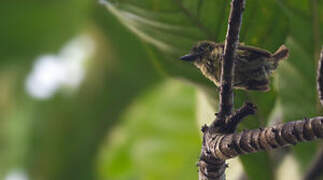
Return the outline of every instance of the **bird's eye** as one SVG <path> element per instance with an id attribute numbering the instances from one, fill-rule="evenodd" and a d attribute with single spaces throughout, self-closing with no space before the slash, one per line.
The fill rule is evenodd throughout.
<path id="1" fill-rule="evenodd" d="M 202 51 L 206 50 L 208 46 L 206 45 L 201 45 L 199 48 L 200 51 Z"/>

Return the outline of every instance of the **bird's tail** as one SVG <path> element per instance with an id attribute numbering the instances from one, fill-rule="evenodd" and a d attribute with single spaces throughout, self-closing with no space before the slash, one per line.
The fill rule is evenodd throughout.
<path id="1" fill-rule="evenodd" d="M 279 49 L 274 53 L 272 57 L 278 62 L 278 61 L 282 60 L 287 59 L 289 55 L 289 51 L 287 47 L 285 45 L 281 45 Z"/>

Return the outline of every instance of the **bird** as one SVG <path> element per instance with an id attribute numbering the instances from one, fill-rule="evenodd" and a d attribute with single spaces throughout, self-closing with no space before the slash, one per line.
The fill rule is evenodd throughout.
<path id="1" fill-rule="evenodd" d="M 236 49 L 234 59 L 235 66 L 234 71 L 234 75 L 232 84 L 234 89 L 241 89 L 255 91 L 269 91 L 269 79 L 273 71 L 277 69 L 278 65 L 281 60 L 287 59 L 289 54 L 288 49 L 285 45 L 281 45 L 280 48 L 273 53 L 263 49 L 251 46 L 244 45 L 243 43 L 239 43 Z M 193 63 L 202 73 L 205 77 L 212 81 L 216 86 L 220 87 L 220 80 L 222 61 L 223 61 L 224 45 L 223 43 L 218 43 L 211 41 L 200 41 L 191 49 L 190 53 L 179 58 L 180 60 Z"/>

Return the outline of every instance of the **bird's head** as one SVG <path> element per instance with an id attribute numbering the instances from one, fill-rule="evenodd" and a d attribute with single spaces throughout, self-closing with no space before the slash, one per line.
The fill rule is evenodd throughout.
<path id="1" fill-rule="evenodd" d="M 180 56 L 180 60 L 186 61 L 189 62 L 199 63 L 203 63 L 202 61 L 206 60 L 207 58 L 205 57 L 209 57 L 214 49 L 216 44 L 214 42 L 208 41 L 200 41 L 202 42 L 198 42 L 191 50 L 190 53 L 181 57 Z"/>

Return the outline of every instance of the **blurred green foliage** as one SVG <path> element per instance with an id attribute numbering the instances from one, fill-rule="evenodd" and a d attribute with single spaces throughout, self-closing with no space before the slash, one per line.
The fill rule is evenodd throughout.
<path id="1" fill-rule="evenodd" d="M 64 43 L 83 28 L 86 21 L 93 6 L 90 0 L 71 0 L 67 1 L 61 0 L 56 1 L 50 0 L 48 1 L 32 0 L 27 3 L 23 3 L 17 0 L 4 0 L 0 8 L 0 26 L 1 32 L 0 37 L 1 41 L 0 45 L 1 65 L 5 62 L 10 63 L 14 60 L 15 64 L 19 62 L 23 65 L 27 65 L 32 61 L 34 57 L 44 53 L 55 52 Z"/>
<path id="2" fill-rule="evenodd" d="M 198 70 L 190 64 L 177 61 L 178 57 L 188 52 L 197 41 L 206 39 L 222 42 L 225 37 L 230 1 L 220 0 L 116 0 L 105 1 L 103 5 L 91 0 L 45 1 L 34 0 L 24 3 L 14 0 L 5 0 L 0 7 L 0 66 L 0 178 L 2 179 L 14 169 L 22 169 L 33 180 L 75 179 L 79 180 L 102 179 L 198 179 L 194 164 L 199 157 L 200 143 L 199 129 L 195 112 L 196 107 L 195 98 L 196 91 L 205 93 L 212 105 L 209 109 L 216 111 L 217 93 L 216 87 L 202 76 Z M 284 42 L 290 50 L 290 58 L 281 64 L 274 76 L 271 91 L 267 93 L 236 91 L 236 108 L 247 100 L 254 102 L 259 108 L 256 115 L 245 120 L 240 128 L 256 128 L 277 121 L 289 121 L 317 115 L 319 111 L 317 103 L 315 83 L 315 71 L 317 55 L 323 40 L 323 1 L 282 0 L 270 1 L 247 0 L 240 37 L 241 42 L 274 51 Z M 84 66 L 86 70 L 85 78 L 79 88 L 72 94 L 67 95 L 62 88 L 51 98 L 44 100 L 34 99 L 27 94 L 24 85 L 36 57 L 49 53 L 55 54 L 70 40 L 80 34 L 86 33 L 94 40 L 96 48 L 94 54 Z M 271 153 L 257 153 L 241 157 L 242 163 L 249 179 L 275 179 L 275 163 Z M 302 171 L 305 171 L 316 150 L 316 143 L 305 143 L 295 147 L 292 151 L 301 165 Z M 202 124 L 210 121 L 211 119 L 200 119 Z"/>
<path id="3" fill-rule="evenodd" d="M 106 146 L 101 153 L 100 164 L 102 163 L 100 171 L 103 177 L 100 179 L 139 179 L 148 180 L 153 179 L 157 180 L 168 179 L 197 179 L 196 169 L 194 165 L 198 159 L 199 149 L 200 141 L 198 129 L 196 127 L 195 115 L 193 110 L 195 106 L 194 99 L 195 94 L 192 86 L 184 85 L 178 81 L 167 81 L 145 94 L 138 97 L 131 105 L 122 118 L 123 122 L 113 131 L 107 142 Z"/>

